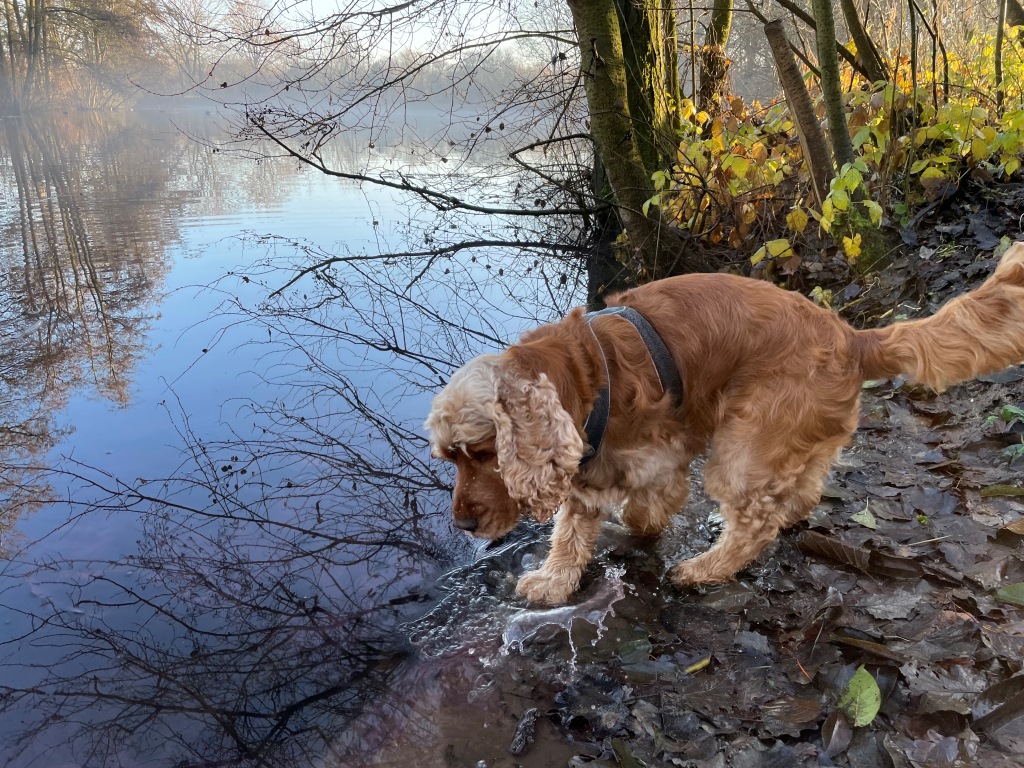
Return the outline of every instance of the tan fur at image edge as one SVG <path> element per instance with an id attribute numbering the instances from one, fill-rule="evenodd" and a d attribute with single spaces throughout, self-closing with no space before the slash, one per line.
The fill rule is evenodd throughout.
<path id="1" fill-rule="evenodd" d="M 539 569 L 522 574 L 516 591 L 533 602 L 555 604 L 569 599 L 592 556 L 603 513 L 624 504 L 623 521 L 638 535 L 657 535 L 684 505 L 689 492 L 689 461 L 711 447 L 704 471 L 704 490 L 719 504 L 725 525 L 713 548 L 671 568 L 670 577 L 681 586 L 730 580 L 786 528 L 806 518 L 820 499 L 822 482 L 833 460 L 857 427 L 862 380 L 905 374 L 935 390 L 1024 361 L 1024 244 L 1013 244 L 993 274 L 980 288 L 950 301 L 932 317 L 860 332 L 800 295 L 761 281 L 721 274 L 684 276 L 657 281 L 608 298 L 608 304 L 632 306 L 657 327 L 685 380 L 686 401 L 679 408 L 662 389 L 648 351 L 629 322 L 612 316 L 595 319 L 591 334 L 581 308 L 559 321 L 530 331 L 502 353 L 482 355 L 460 368 L 434 400 L 427 422 L 433 455 L 458 465 L 452 512 L 457 526 L 490 540 L 510 531 L 523 511 L 545 521 L 557 510 L 549 555 Z M 586 447 L 583 425 L 604 379 L 603 355 L 611 375 L 611 415 L 602 448 L 588 465 L 579 466 Z"/>

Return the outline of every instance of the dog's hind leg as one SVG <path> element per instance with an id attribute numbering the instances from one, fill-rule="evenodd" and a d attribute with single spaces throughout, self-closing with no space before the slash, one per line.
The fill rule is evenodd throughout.
<path id="1" fill-rule="evenodd" d="M 726 582 L 756 558 L 776 537 L 780 531 L 807 517 L 820 498 L 822 482 L 836 453 L 847 442 L 847 433 L 843 431 L 807 446 L 807 441 L 796 441 L 785 446 L 766 446 L 763 441 L 729 442 L 730 435 L 724 435 L 718 452 L 708 463 L 705 474 L 705 488 L 710 496 L 720 503 L 720 511 L 725 521 L 724 528 L 716 544 L 705 553 L 677 565 L 670 572 L 672 580 L 680 585 Z"/>
<path id="2" fill-rule="evenodd" d="M 564 603 L 578 587 L 581 576 L 592 558 L 602 519 L 602 510 L 588 508 L 571 497 L 556 515 L 549 554 L 539 569 L 522 574 L 517 584 L 516 592 L 533 603 L 556 605 Z"/>

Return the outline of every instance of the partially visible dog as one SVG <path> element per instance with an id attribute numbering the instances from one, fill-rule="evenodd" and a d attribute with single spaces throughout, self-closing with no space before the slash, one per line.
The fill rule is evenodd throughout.
<path id="1" fill-rule="evenodd" d="M 519 578 L 517 591 L 533 603 L 561 604 L 574 592 L 593 553 L 603 513 L 624 503 L 623 521 L 637 534 L 658 535 L 688 499 L 690 460 L 711 446 L 704 474 L 705 491 L 719 503 L 725 527 L 711 550 L 674 566 L 669 575 L 679 585 L 722 582 L 747 565 L 784 529 L 807 517 L 819 500 L 824 476 L 857 425 L 862 381 L 903 374 L 935 390 L 1024 361 L 1024 243 L 1016 243 L 1005 254 L 994 273 L 979 289 L 950 301 L 934 317 L 861 332 L 802 296 L 759 281 L 722 274 L 688 275 L 654 282 L 610 298 L 609 304 L 633 307 L 658 331 L 682 376 L 685 394 L 681 403 L 664 389 L 648 349 L 631 323 L 616 315 L 587 318 L 579 308 L 558 322 L 530 331 L 502 353 L 481 355 L 458 370 L 434 401 L 427 423 L 433 456 L 453 462 L 458 470 L 453 502 L 454 525 L 475 536 L 494 540 L 512 529 L 523 511 L 544 522 L 558 510 L 550 551 L 542 567 Z M 589 443 L 583 428 L 603 386 L 610 388 L 610 414 L 602 444 L 593 459 L 581 466 Z"/>

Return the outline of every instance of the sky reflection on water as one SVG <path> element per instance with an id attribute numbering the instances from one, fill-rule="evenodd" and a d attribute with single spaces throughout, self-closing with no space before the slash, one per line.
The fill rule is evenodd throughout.
<path id="1" fill-rule="evenodd" d="M 409 235 L 414 213 L 388 194 L 340 184 L 283 161 L 256 163 L 190 141 L 161 115 L 77 115 L 43 123 L 5 121 L 0 182 L 4 194 L 1 290 L 4 294 L 0 455 L 0 609 L 0 762 L 12 765 L 267 765 L 350 764 L 335 740 L 410 657 L 394 625 L 417 611 L 416 583 L 470 556 L 447 523 L 449 477 L 427 457 L 420 424 L 431 394 L 455 363 L 572 304 L 574 280 L 553 293 L 544 274 L 528 264 L 519 272 L 486 256 L 439 262 L 426 270 L 415 260 L 341 262 L 271 297 L 307 260 L 375 253 Z M 216 137 L 214 126 L 202 117 L 179 115 L 173 119 L 194 136 Z"/>

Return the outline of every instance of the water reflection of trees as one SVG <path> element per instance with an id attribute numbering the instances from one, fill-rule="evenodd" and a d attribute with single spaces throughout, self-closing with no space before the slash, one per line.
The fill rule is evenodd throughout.
<path id="1" fill-rule="evenodd" d="M 73 393 L 91 393 L 118 407 L 127 406 L 133 372 L 147 351 L 145 341 L 187 210 L 201 199 L 210 213 L 237 209 L 232 174 L 213 169 L 218 159 L 208 147 L 191 141 L 160 115 L 150 123 L 140 116 L 86 113 L 4 120 L 0 142 L 0 183 L 10 201 L 0 216 L 0 422 L 0 517 L 8 519 L 46 499 L 36 473 L 30 470 L 72 428 L 59 423 L 59 414 Z M 254 202 L 265 203 L 282 194 L 273 181 L 296 170 L 252 163 L 234 163 L 236 171 L 250 176 L 242 187 Z M 206 135 L 212 126 L 201 116 L 185 116 L 178 119 L 190 133 Z"/>
<path id="2" fill-rule="evenodd" d="M 0 404 L 0 495 L 13 494 L 25 503 L 25 473 L 11 467 L 39 457 L 67 430 L 57 425 L 56 416 L 71 392 L 86 386 L 117 405 L 126 403 L 128 375 L 138 361 L 154 295 L 167 269 L 161 255 L 168 236 L 155 211 L 116 203 L 138 197 L 145 190 L 166 182 L 166 167 L 143 159 L 140 145 L 134 158 L 93 150 L 124 128 L 98 115 L 71 118 L 3 120 L 3 153 L 0 180 L 15 200 L 0 223 L 6 245 L 0 251 L 1 313 L 0 376 L 6 386 Z M 32 501 L 39 500 L 38 488 L 33 488 Z M 108 205 L 96 205 L 96 198 L 109 201 Z"/>
<path id="3" fill-rule="evenodd" d="M 15 587 L 0 595 L 1 608 L 13 619 L 12 639 L 0 647 L 0 720 L 24 723 L 9 759 L 16 766 L 45 754 L 103 765 L 148 758 L 158 765 L 349 766 L 369 763 L 376 739 L 394 740 L 393 728 L 422 716 L 422 702 L 406 692 L 389 700 L 388 688 L 411 655 L 395 628 L 422 600 L 414 585 L 468 555 L 448 525 L 450 477 L 428 458 L 420 423 L 431 390 L 464 358 L 579 296 L 577 281 L 546 272 L 551 262 L 489 263 L 483 254 L 434 260 L 352 256 L 348 259 L 272 239 L 262 241 L 268 260 L 219 284 L 226 301 L 221 311 L 241 323 L 258 324 L 264 376 L 274 384 L 272 402 L 240 400 L 234 405 L 239 438 L 215 443 L 202 439 L 179 409 L 175 421 L 187 451 L 177 472 L 128 484 L 83 465 L 61 479 L 78 487 L 73 496 L 73 517 L 133 516 L 142 521 L 138 553 L 117 562 L 13 560 L 4 574 L 46 598 L 35 604 Z M 230 279 L 266 284 L 256 305 L 244 305 Z M 276 294 L 300 266 L 336 259 Z M 44 669 L 13 651 L 28 646 L 48 659 Z"/>
<path id="4" fill-rule="evenodd" d="M 233 465 L 218 447 L 194 443 L 187 476 L 152 482 L 133 489 L 90 481 L 96 496 L 82 513 L 140 513 L 146 522 L 138 554 L 120 563 L 68 562 L 24 569 L 18 574 L 27 581 L 57 584 L 71 606 L 54 601 L 18 618 L 31 629 L 16 639 L 59 658 L 34 680 L 23 666 L 7 664 L 0 702 L 7 713 L 28 710 L 31 726 L 18 736 L 16 755 L 29 761 L 42 751 L 71 749 L 87 765 L 114 765 L 119 754 L 156 754 L 162 764 L 299 766 L 330 753 L 334 725 L 352 718 L 383 689 L 388 671 L 403 655 L 386 632 L 400 614 L 403 599 L 379 600 L 419 570 L 418 563 L 444 558 L 444 542 L 423 523 L 434 509 L 393 503 L 389 494 L 365 491 L 357 507 L 324 485 L 306 484 L 292 497 L 288 484 L 267 483 L 260 468 L 274 459 L 248 454 Z M 205 497 L 212 503 L 190 507 L 183 499 Z M 244 470 L 250 479 L 233 486 Z"/>

